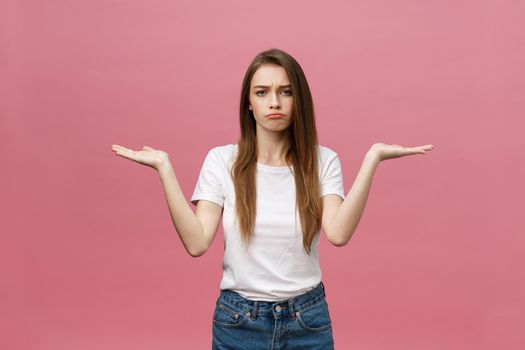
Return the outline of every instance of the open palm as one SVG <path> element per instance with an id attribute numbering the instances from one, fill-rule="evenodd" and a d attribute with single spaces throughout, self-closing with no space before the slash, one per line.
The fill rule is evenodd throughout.
<path id="1" fill-rule="evenodd" d="M 123 157 L 134 161 L 151 167 L 157 170 L 164 164 L 169 163 L 169 154 L 161 150 L 157 150 L 152 148 L 148 146 L 144 146 L 142 151 L 135 151 L 119 145 L 112 145 L 112 150 L 118 155 Z"/>
<path id="2" fill-rule="evenodd" d="M 391 144 L 377 143 L 372 146 L 371 151 L 376 154 L 380 161 L 388 159 L 397 158 L 410 155 L 419 154 L 425 154 L 429 151 L 433 149 L 433 145 L 430 144 L 428 145 L 412 147 L 405 147 L 395 144 Z"/>

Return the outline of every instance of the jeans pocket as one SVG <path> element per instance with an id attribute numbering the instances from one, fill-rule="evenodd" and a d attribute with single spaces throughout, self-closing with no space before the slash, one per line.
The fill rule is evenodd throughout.
<path id="1" fill-rule="evenodd" d="M 296 311 L 295 315 L 298 321 L 302 328 L 308 331 L 315 332 L 327 330 L 331 327 L 331 320 L 326 300 L 322 298 L 322 300 L 313 305 L 311 305 L 303 309 Z"/>
<path id="2" fill-rule="evenodd" d="M 217 326 L 224 327 L 240 327 L 245 324 L 249 316 L 241 310 L 233 306 L 226 303 L 220 299 L 219 299 L 216 304 L 213 317 L 213 324 Z"/>

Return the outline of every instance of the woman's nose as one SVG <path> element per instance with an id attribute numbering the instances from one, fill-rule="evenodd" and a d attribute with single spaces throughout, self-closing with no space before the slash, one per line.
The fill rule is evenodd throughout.
<path id="1" fill-rule="evenodd" d="M 279 101 L 278 95 L 274 93 L 273 95 L 272 93 L 271 103 L 271 107 L 274 108 L 278 108 L 280 104 Z"/>

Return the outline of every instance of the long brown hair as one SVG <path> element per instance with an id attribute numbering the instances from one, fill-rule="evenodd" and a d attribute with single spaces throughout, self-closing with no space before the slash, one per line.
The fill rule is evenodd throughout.
<path id="1" fill-rule="evenodd" d="M 290 81 L 293 99 L 292 122 L 287 130 L 291 142 L 286 154 L 286 161 L 288 165 L 292 165 L 296 191 L 296 207 L 299 211 L 301 226 L 303 233 L 303 245 L 306 252 L 310 255 L 312 242 L 321 225 L 322 202 L 320 196 L 320 183 L 318 169 L 318 141 L 315 120 L 313 102 L 310 89 L 303 71 L 297 61 L 289 54 L 281 50 L 274 48 L 259 53 L 253 60 L 246 71 L 242 85 L 240 103 L 240 125 L 241 133 L 238 143 L 238 154 L 231 171 L 236 197 L 236 213 L 243 242 L 246 246 L 250 242 L 255 225 L 256 211 L 256 173 L 258 152 L 256 138 L 256 123 L 252 113 L 249 109 L 249 97 L 251 80 L 257 69 L 266 64 L 277 65 L 284 68 Z"/>

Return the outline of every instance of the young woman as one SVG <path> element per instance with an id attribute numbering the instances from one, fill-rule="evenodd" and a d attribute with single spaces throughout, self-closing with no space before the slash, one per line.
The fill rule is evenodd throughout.
<path id="1" fill-rule="evenodd" d="M 398 145 L 374 144 L 366 154 L 362 166 L 349 194 L 345 196 L 342 171 L 337 152 L 318 144 L 311 92 L 303 71 L 295 59 L 282 50 L 272 49 L 257 54 L 248 68 L 243 81 L 240 104 L 240 119 L 241 135 L 237 143 L 214 147 L 207 153 L 191 201 L 197 207 L 193 213 L 180 188 L 167 153 L 147 146 L 138 152 L 116 145 L 112 146 L 116 154 L 155 168 L 160 175 L 173 223 L 187 252 L 194 257 L 203 255 L 213 242 L 222 215 L 225 248 L 223 260 L 223 273 L 212 321 L 212 349 L 298 349 L 334 349 L 334 343 L 330 316 L 317 251 L 321 227 L 330 243 L 338 247 L 346 245 L 357 226 L 363 212 L 376 167 L 383 160 L 421 153 L 433 149 L 432 145 L 407 148 Z"/>

